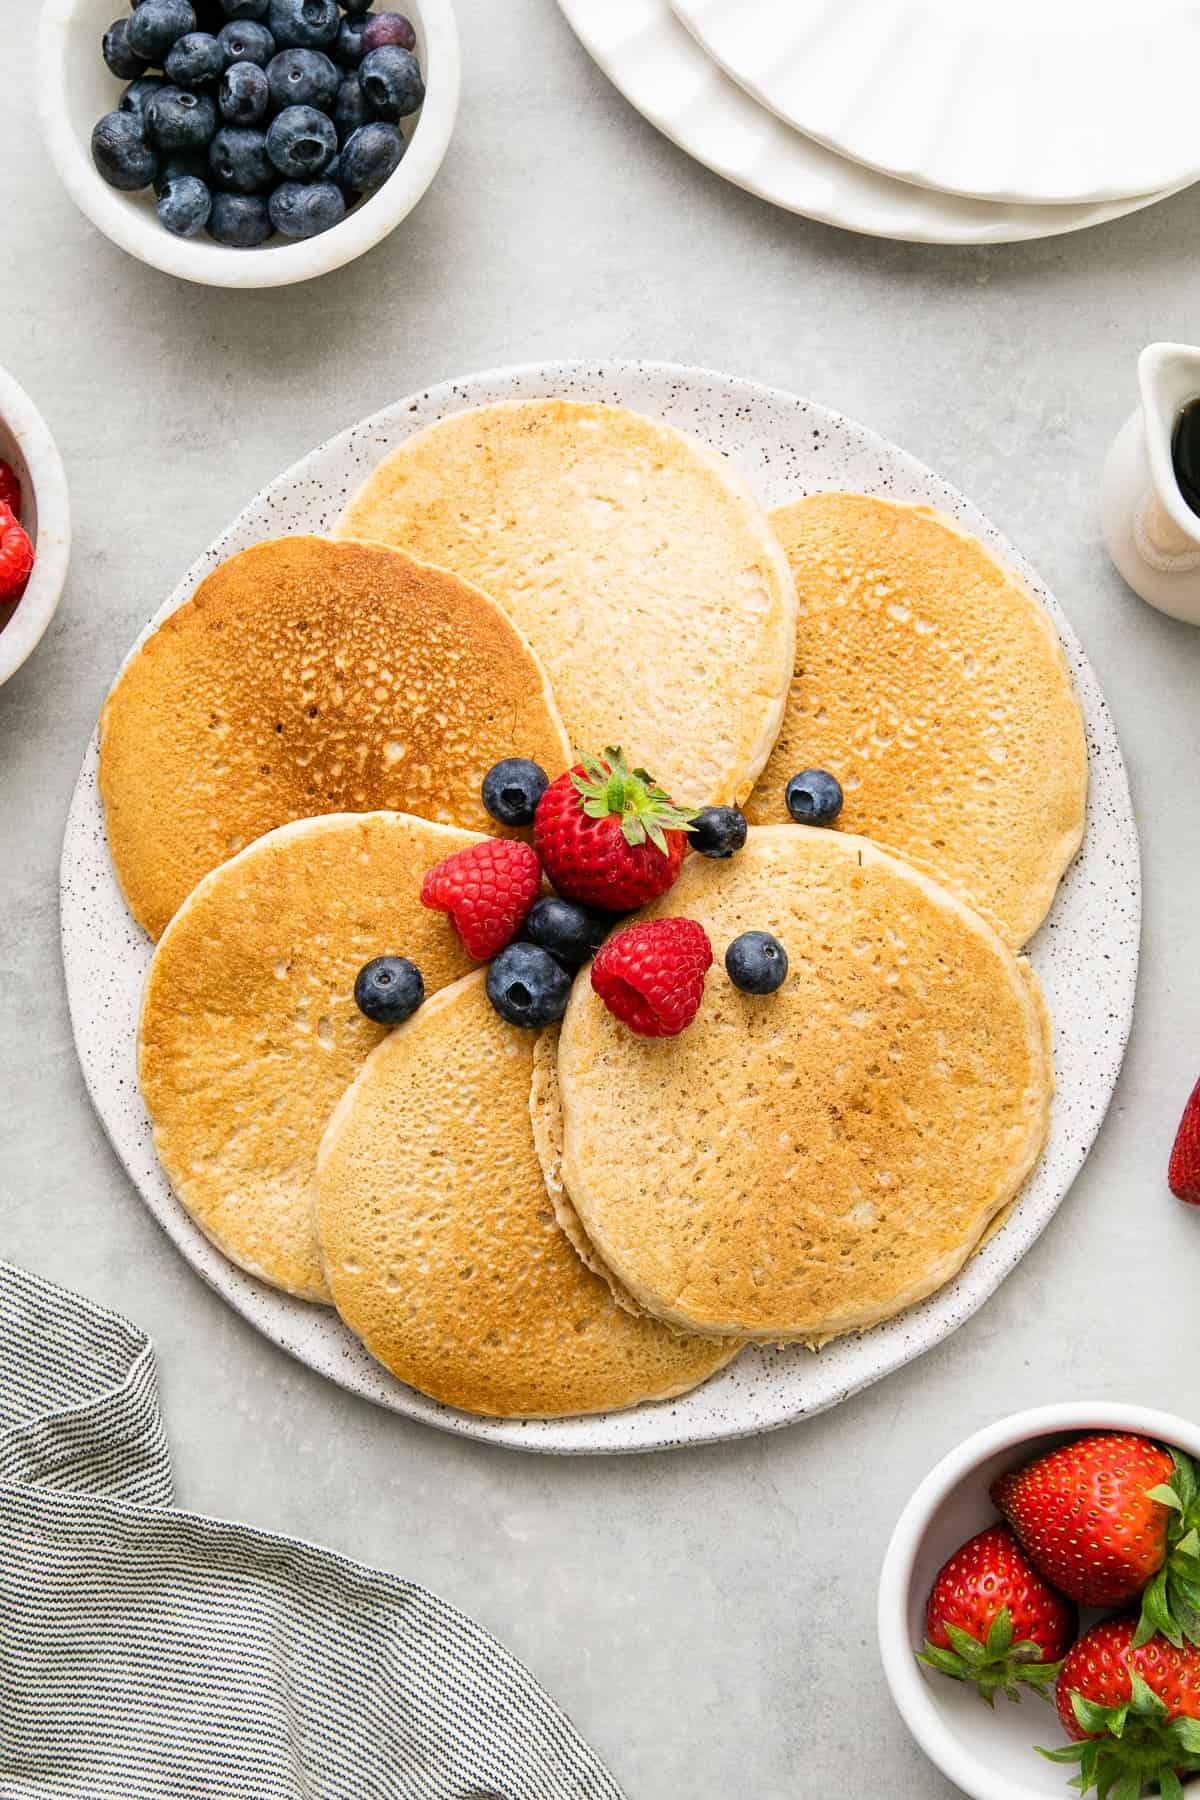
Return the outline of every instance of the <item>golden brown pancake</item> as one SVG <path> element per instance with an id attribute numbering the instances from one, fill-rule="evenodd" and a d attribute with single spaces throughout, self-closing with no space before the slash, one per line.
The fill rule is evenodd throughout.
<path id="1" fill-rule="evenodd" d="M 855 494 L 825 492 L 776 511 L 771 519 L 796 576 L 799 610 L 795 674 L 780 736 L 745 811 L 753 824 L 785 820 L 784 789 L 790 775 L 812 766 L 832 771 L 846 790 L 840 828 L 874 838 L 925 869 L 988 917 L 1012 948 L 1019 948 L 1038 927 L 1082 838 L 1088 766 L 1082 719 L 1056 632 L 1041 606 L 977 541 L 931 510 Z"/>
<path id="2" fill-rule="evenodd" d="M 562 1181 L 597 1254 L 645 1309 L 682 1329 L 777 1339 L 817 1339 L 878 1323 L 950 1280 L 1030 1174 L 1046 1139 L 1053 1082 L 1047 1019 L 1035 978 L 980 917 L 926 876 L 860 837 L 790 825 L 753 829 L 741 854 L 724 863 L 689 857 L 674 888 L 642 916 L 684 915 L 702 922 L 715 955 L 698 1018 L 674 1040 L 639 1039 L 609 1013 L 586 980 L 576 981 L 559 1038 L 558 1073 L 563 1119 Z M 777 994 L 757 997 L 735 990 L 722 967 L 727 944 L 750 928 L 776 934 L 789 954 L 790 974 Z"/>
<path id="3" fill-rule="evenodd" d="M 680 804 L 732 801 L 748 794 L 778 732 L 794 661 L 795 597 L 786 561 L 754 498 L 728 461 L 664 424 L 618 407 L 553 399 L 507 402 L 454 415 L 417 434 L 382 462 L 346 510 L 338 532 L 398 544 L 479 584 L 506 609 L 543 660 L 574 747 L 594 751 L 622 745 L 632 765 L 648 767 Z"/>
<path id="4" fill-rule="evenodd" d="M 319 1156 L 317 1222 L 329 1283 L 340 1314 L 376 1358 L 402 1380 L 443 1403 L 495 1417 L 554 1417 L 614 1410 L 686 1392 L 727 1362 L 737 1346 L 676 1334 L 654 1321 L 620 1311 L 604 1283 L 586 1269 L 557 1226 L 535 1152 L 528 1108 L 534 1037 L 503 1022 L 487 1000 L 482 970 L 438 994 L 374 1052 L 331 1118 Z"/>
<path id="5" fill-rule="evenodd" d="M 141 1014 L 138 1071 L 159 1157 L 182 1204 L 219 1249 L 248 1272 L 304 1299 L 329 1302 L 311 1218 L 316 1146 L 335 1105 L 385 1031 L 358 1012 L 352 993 L 360 967 L 380 954 L 406 955 L 419 966 L 430 995 L 472 968 L 448 919 L 418 902 L 423 874 L 433 863 L 479 839 L 473 834 L 396 813 L 336 815 L 298 822 L 269 833 L 203 879 L 172 920 L 152 958 Z"/>
<path id="6" fill-rule="evenodd" d="M 482 807 L 479 785 L 491 764 L 510 755 L 529 756 L 554 776 L 568 764 L 569 750 L 544 672 L 525 640 L 489 598 L 459 578 L 383 546 L 299 536 L 261 543 L 220 565 L 132 656 L 109 697 L 101 718 L 100 784 L 116 872 L 135 916 L 155 938 L 201 877 L 264 832 L 298 818 L 345 811 L 396 810 L 479 831 L 498 831 Z"/>

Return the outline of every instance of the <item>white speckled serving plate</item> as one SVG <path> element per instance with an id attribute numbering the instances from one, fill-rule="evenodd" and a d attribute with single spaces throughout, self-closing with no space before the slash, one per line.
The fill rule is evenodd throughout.
<path id="1" fill-rule="evenodd" d="M 742 1436 L 780 1426 L 829 1407 L 902 1365 L 951 1333 L 982 1304 L 1032 1245 L 1064 1198 L 1099 1129 L 1120 1067 L 1133 1007 L 1140 926 L 1140 859 L 1128 788 L 1114 726 L 1094 676 L 1062 612 L 1022 558 L 964 498 L 915 460 L 853 422 L 787 393 L 700 369 L 616 361 L 603 364 L 552 363 L 478 375 L 409 397 L 318 448 L 262 492 L 188 573 L 151 625 L 181 603 L 217 562 L 267 536 L 330 529 L 351 494 L 379 458 L 420 428 L 463 407 L 515 397 L 561 395 L 620 403 L 663 418 L 728 454 L 768 507 L 820 489 L 849 488 L 937 506 L 986 541 L 1046 601 L 1063 638 L 1085 714 L 1091 773 L 1090 814 L 1083 848 L 1031 950 L 1055 1020 L 1058 1091 L 1049 1146 L 1036 1174 L 1005 1225 L 950 1286 L 892 1322 L 814 1354 L 802 1348 L 746 1351 L 718 1377 L 681 1399 L 602 1417 L 527 1423 L 486 1421 L 440 1406 L 400 1384 L 375 1364 L 332 1313 L 286 1297 L 243 1274 L 210 1245 L 177 1202 L 156 1159 L 135 1076 L 135 1022 L 151 945 L 126 910 L 111 867 L 96 782 L 97 745 L 91 742 L 71 805 L 61 863 L 62 942 L 72 1022 L 85 1080 L 112 1143 L 147 1205 L 188 1260 L 239 1312 L 290 1353 L 363 1397 L 448 1431 L 526 1450 L 575 1453 L 645 1450 Z"/>

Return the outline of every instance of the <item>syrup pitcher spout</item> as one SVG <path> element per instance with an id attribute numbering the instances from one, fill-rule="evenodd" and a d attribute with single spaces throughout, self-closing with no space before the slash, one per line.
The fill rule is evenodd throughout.
<path id="1" fill-rule="evenodd" d="M 1106 462 L 1102 487 L 1102 524 L 1107 547 L 1120 573 L 1139 596 L 1160 610 L 1189 623 L 1200 624 L 1200 347 L 1162 343 L 1148 346 L 1139 357 L 1138 374 L 1141 403 L 1117 436 Z"/>

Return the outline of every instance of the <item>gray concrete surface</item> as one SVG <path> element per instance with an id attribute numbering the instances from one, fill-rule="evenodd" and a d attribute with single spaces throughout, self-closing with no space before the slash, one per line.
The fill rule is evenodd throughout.
<path id="1" fill-rule="evenodd" d="M 1096 232 L 1039 245 L 946 251 L 862 240 L 777 213 L 693 165 L 638 118 L 596 72 L 549 0 L 459 0 L 466 78 L 460 125 L 439 181 L 407 225 L 363 262 L 306 288 L 243 296 L 178 285 L 127 260 L 79 217 L 39 152 L 30 101 L 35 0 L 0 7 L 6 201 L 0 262 L 0 356 L 35 396 L 57 436 L 72 482 L 77 537 L 70 587 L 48 640 L 0 696 L 0 1253 L 127 1311 L 155 1336 L 183 1503 L 318 1540 L 425 1582 L 483 1621 L 530 1664 L 609 1760 L 633 1800 L 779 1800 L 849 1793 L 940 1800 L 952 1792 L 910 1742 L 886 1695 L 873 1644 L 876 1566 L 898 1508 L 932 1460 L 984 1421 L 1045 1399 L 1092 1395 L 1200 1409 L 1193 1336 L 1200 1224 L 1166 1195 L 1165 1165 L 1176 1114 L 1200 1066 L 1200 961 L 1196 949 L 1200 847 L 1200 635 L 1143 609 L 1105 563 L 1094 516 L 1099 460 L 1134 397 L 1134 354 L 1149 339 L 1200 337 L 1200 190 Z M 86 1101 L 71 1045 L 57 948 L 56 869 L 67 800 L 103 694 L 129 639 L 196 555 L 258 486 L 320 439 L 409 389 L 455 373 L 528 358 L 606 353 L 667 357 L 726 368 L 806 393 L 871 423 L 960 484 L 1027 552 L 1066 604 L 1111 701 L 1129 760 L 1143 837 L 1147 905 L 1140 999 L 1132 1046 L 1113 1110 L 1089 1166 L 1040 1245 L 975 1321 L 914 1367 L 823 1418 L 751 1443 L 639 1460 L 540 1461 L 458 1442 L 355 1403 L 260 1339 L 201 1284 L 162 1236 L 116 1164 Z"/>

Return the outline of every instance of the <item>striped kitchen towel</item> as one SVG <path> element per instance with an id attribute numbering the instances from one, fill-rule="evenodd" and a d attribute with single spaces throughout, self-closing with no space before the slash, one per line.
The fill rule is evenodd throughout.
<path id="1" fill-rule="evenodd" d="M 614 1780 L 531 1676 L 478 1626 L 421 1588 L 301 1542 L 177 1511 L 149 1341 L 121 1317 L 0 1261 L 0 1797 L 4 1800 L 384 1800 L 622 1800 Z"/>

